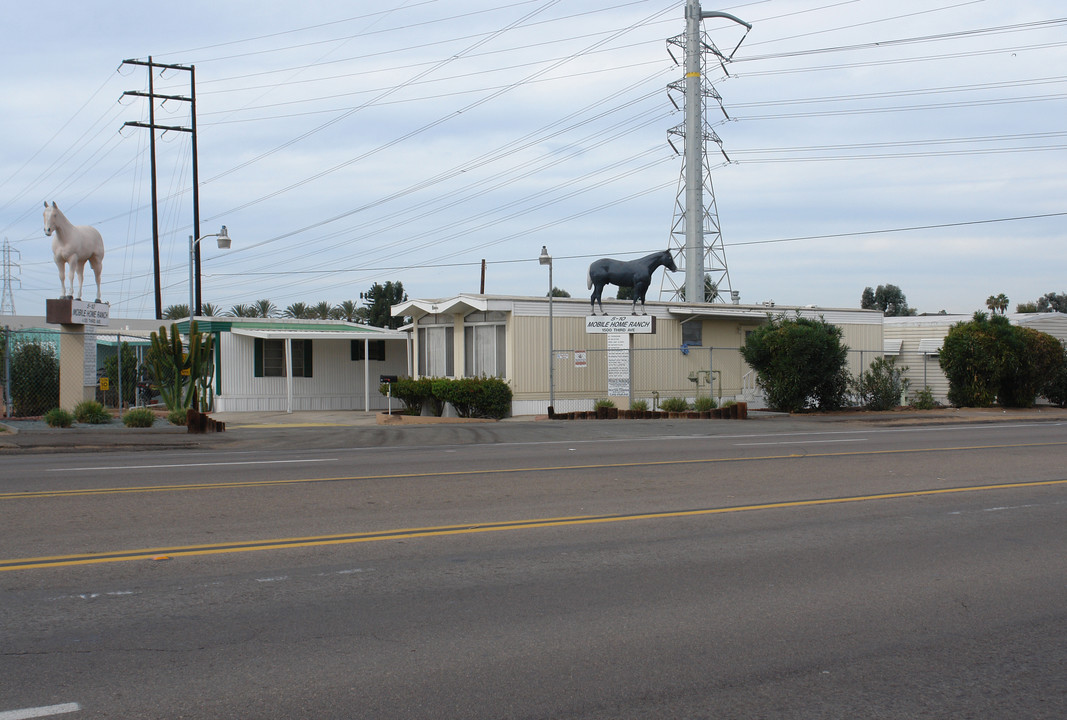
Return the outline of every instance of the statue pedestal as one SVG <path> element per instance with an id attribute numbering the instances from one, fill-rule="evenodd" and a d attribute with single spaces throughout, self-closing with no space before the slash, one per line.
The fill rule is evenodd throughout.
<path id="1" fill-rule="evenodd" d="M 48 323 L 59 324 L 61 329 L 59 354 L 60 366 L 59 406 L 71 412 L 82 401 L 95 399 L 97 383 L 96 374 L 96 351 L 95 326 L 107 326 L 109 319 L 109 305 L 105 303 L 93 303 L 68 299 L 47 299 L 46 304 L 46 319 Z M 88 334 L 85 330 L 86 324 L 91 327 Z"/>
<path id="2" fill-rule="evenodd" d="M 96 350 L 94 333 L 90 332 L 87 338 L 84 325 L 61 324 L 59 360 L 60 364 L 60 383 L 59 404 L 61 408 L 72 412 L 81 401 L 95 399 L 96 384 L 95 371 Z M 92 346 L 87 354 L 87 339 Z"/>

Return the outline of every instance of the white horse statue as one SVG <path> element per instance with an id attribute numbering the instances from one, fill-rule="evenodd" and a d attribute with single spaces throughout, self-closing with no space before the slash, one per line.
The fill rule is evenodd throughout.
<path id="1" fill-rule="evenodd" d="M 96 302 L 100 303 L 102 262 L 104 255 L 104 247 L 101 235 L 96 229 L 90 226 L 74 226 L 59 209 L 54 201 L 50 204 L 45 201 L 43 218 L 45 235 L 50 237 L 55 233 L 51 244 L 61 283 L 61 298 L 74 298 L 74 278 L 76 272 L 78 279 L 78 292 L 76 299 L 81 300 L 84 266 L 87 260 L 94 272 L 97 287 Z M 67 293 L 65 266 L 69 265 L 70 293 Z"/>

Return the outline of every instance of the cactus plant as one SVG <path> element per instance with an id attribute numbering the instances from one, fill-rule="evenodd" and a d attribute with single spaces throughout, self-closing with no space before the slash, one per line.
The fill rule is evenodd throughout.
<path id="1" fill-rule="evenodd" d="M 214 337 L 207 333 L 198 333 L 196 321 L 191 321 L 189 328 L 189 346 L 185 348 L 176 326 L 172 324 L 169 336 L 165 326 L 161 326 L 159 332 L 151 335 L 152 350 L 151 357 L 153 373 L 162 399 L 168 410 L 184 410 L 192 406 L 194 398 L 206 402 L 211 389 L 211 372 L 213 361 Z"/>

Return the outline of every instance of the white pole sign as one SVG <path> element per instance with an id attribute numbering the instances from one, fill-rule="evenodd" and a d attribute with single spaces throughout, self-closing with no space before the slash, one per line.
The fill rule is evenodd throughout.
<path id="1" fill-rule="evenodd" d="M 630 334 L 613 333 L 608 335 L 607 340 L 608 355 L 607 359 L 608 367 L 608 395 L 612 397 L 630 397 Z"/>

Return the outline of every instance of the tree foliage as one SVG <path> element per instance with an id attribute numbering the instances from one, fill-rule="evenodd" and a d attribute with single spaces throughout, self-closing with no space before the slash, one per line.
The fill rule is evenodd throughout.
<path id="1" fill-rule="evenodd" d="M 163 312 L 163 319 L 168 320 L 177 320 L 189 317 L 189 306 L 186 304 L 174 304 L 166 307 Z"/>
<path id="2" fill-rule="evenodd" d="M 59 361 L 54 346 L 37 341 L 13 342 L 10 361 L 12 410 L 15 416 L 38 416 L 57 406 L 59 402 Z"/>
<path id="3" fill-rule="evenodd" d="M 879 285 L 874 291 L 869 287 L 865 288 L 861 295 L 861 308 L 869 310 L 881 310 L 886 317 L 910 316 L 916 314 L 916 310 L 908 306 L 904 292 L 896 285 Z"/>
<path id="4" fill-rule="evenodd" d="M 841 343 L 842 330 L 821 318 L 817 320 L 798 316 L 793 319 L 780 314 L 749 334 L 741 351 L 742 357 L 758 374 L 758 384 L 765 391 L 768 403 L 772 408 L 783 411 L 794 412 L 813 406 L 825 410 L 840 408 L 844 405 L 850 380 L 846 365 L 848 348 Z"/>
<path id="5" fill-rule="evenodd" d="M 367 325 L 391 329 L 396 329 L 405 324 L 406 318 L 391 316 L 391 306 L 403 302 L 408 299 L 401 282 L 387 281 L 384 285 L 376 283 L 367 291 L 361 295 L 367 303 Z"/>
<path id="6" fill-rule="evenodd" d="M 252 317 L 256 317 L 267 318 L 276 317 L 278 313 L 275 305 L 270 299 L 259 299 L 252 306 L 253 313 Z"/>
<path id="7" fill-rule="evenodd" d="M 999 313 L 1003 315 L 1006 311 L 1009 305 L 1009 299 L 1007 295 L 1003 293 L 996 295 L 990 295 L 986 301 L 986 307 L 994 314 Z"/>
<path id="8" fill-rule="evenodd" d="M 1067 292 L 1061 293 L 1050 292 L 1037 299 L 1036 306 L 1038 312 L 1054 312 L 1067 313 Z"/>
<path id="9" fill-rule="evenodd" d="M 979 311 L 971 321 L 958 323 L 950 329 L 939 354 L 939 363 L 950 383 L 948 398 L 953 405 L 964 407 L 987 407 L 996 402 L 1007 407 L 1031 407 L 1039 395 L 1049 392 L 1050 385 L 1065 365 L 1064 345 L 1052 336 L 1032 329 L 1013 325 L 1002 315 L 989 316 Z"/>

